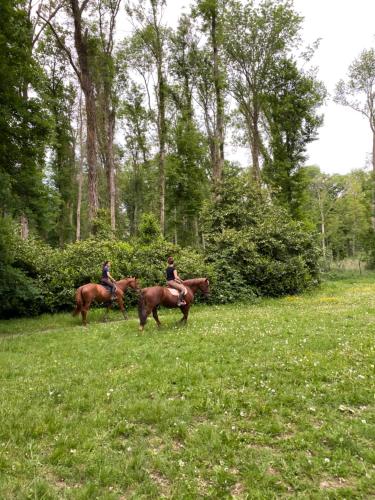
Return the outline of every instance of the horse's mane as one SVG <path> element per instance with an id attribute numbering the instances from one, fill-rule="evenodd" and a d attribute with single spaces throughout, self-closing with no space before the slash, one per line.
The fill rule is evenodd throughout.
<path id="1" fill-rule="evenodd" d="M 193 279 L 183 280 L 183 284 L 188 285 L 186 286 L 197 285 L 205 281 L 207 279 L 205 278 L 195 278 Z"/>
<path id="2" fill-rule="evenodd" d="M 125 277 L 127 278 L 123 278 L 119 280 L 116 280 L 116 284 L 117 283 L 129 282 L 135 279 L 135 277 Z"/>

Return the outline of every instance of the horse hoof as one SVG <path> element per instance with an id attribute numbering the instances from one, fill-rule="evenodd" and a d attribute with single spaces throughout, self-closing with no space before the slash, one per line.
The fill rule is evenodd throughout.
<path id="1" fill-rule="evenodd" d="M 144 331 L 144 327 L 142 326 L 140 326 L 139 329 L 140 332 L 143 332 Z"/>

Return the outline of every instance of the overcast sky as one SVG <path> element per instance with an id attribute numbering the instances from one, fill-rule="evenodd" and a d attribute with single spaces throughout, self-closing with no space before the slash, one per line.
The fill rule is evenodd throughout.
<path id="1" fill-rule="evenodd" d="M 363 49 L 375 47 L 375 0 L 294 0 L 295 9 L 304 17 L 303 37 L 306 44 L 311 44 L 316 38 L 321 38 L 320 46 L 312 62 L 318 69 L 318 76 L 325 84 L 330 95 L 334 92 L 335 85 L 340 78 L 345 78 L 349 66 Z M 361 168 L 368 164 L 372 145 L 371 131 L 368 123 L 362 115 L 350 109 L 335 104 L 330 97 L 322 110 L 325 117 L 324 124 L 319 133 L 319 139 L 310 145 L 308 151 L 309 155 L 308 164 L 315 164 L 328 173 L 346 173 L 355 168 Z M 175 26 L 181 13 L 189 11 L 190 0 L 167 0 L 166 21 L 169 25 Z M 228 159 L 235 159 L 243 163 L 249 158 L 249 151 L 228 146 L 226 154 Z"/>

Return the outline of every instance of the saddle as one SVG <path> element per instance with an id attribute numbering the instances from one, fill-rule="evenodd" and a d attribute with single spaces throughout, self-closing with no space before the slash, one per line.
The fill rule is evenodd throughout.
<path id="1" fill-rule="evenodd" d="M 111 295 L 112 293 L 112 288 L 108 285 L 102 284 L 101 282 L 101 286 L 105 288 Z M 116 286 L 115 293 L 116 293 L 117 288 Z"/>
<path id="2" fill-rule="evenodd" d="M 178 297 L 180 292 L 178 290 L 171 287 L 167 286 L 168 291 L 172 294 L 170 295 L 176 296 Z"/>

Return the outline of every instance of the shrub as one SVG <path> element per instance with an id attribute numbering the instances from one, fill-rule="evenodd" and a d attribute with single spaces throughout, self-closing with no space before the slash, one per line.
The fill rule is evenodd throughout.
<path id="1" fill-rule="evenodd" d="M 222 302 L 242 299 L 246 300 L 257 295 L 277 296 L 298 293 L 318 282 L 319 274 L 318 262 L 320 254 L 315 235 L 302 224 L 291 219 L 287 212 L 270 204 L 267 198 L 250 186 L 245 177 L 232 169 L 227 175 L 214 203 L 208 207 L 205 216 L 207 221 L 206 234 L 207 244 L 206 261 L 212 264 L 216 275 L 221 285 L 221 292 L 215 291 L 215 299 Z"/>
<path id="2" fill-rule="evenodd" d="M 24 242 L 19 242 L 17 264 L 29 276 L 36 290 L 40 291 L 39 299 L 42 303 L 38 311 L 54 311 L 70 309 L 73 305 L 75 290 L 81 285 L 91 282 L 100 282 L 102 264 L 106 259 L 112 262 L 111 273 L 116 280 L 126 276 L 135 276 L 139 278 L 142 286 L 150 286 L 156 284 L 165 284 L 165 277 L 166 259 L 171 253 L 175 256 L 181 277 L 187 278 L 206 276 L 211 279 L 213 275 L 212 269 L 196 251 L 189 249 L 183 249 L 160 238 L 148 245 L 142 244 L 137 240 L 130 243 L 113 239 L 100 241 L 92 238 L 87 240 L 70 244 L 63 249 L 54 249 L 37 240 L 31 238 Z M 135 303 L 137 297 L 133 294 L 128 294 L 126 303 Z"/>

